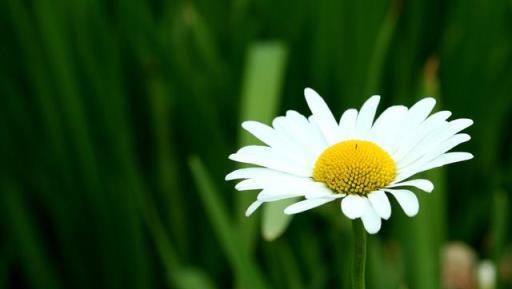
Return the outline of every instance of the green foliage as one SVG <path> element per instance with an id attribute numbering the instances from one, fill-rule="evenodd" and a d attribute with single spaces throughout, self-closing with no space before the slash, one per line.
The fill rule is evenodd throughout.
<path id="1" fill-rule="evenodd" d="M 393 200 L 393 217 L 384 223 L 380 235 L 368 237 L 367 288 L 441 288 L 440 251 L 448 240 L 464 241 L 475 249 L 479 257 L 500 261 L 511 245 L 510 215 L 512 184 L 512 136 L 510 132 L 512 105 L 512 2 L 508 0 L 404 1 L 222 1 L 204 0 L 196 1 L 0 0 L 0 215 L 0 288 L 262 288 L 350 288 L 349 272 L 351 249 L 350 227 L 335 203 L 291 218 L 279 213 L 284 203 L 267 206 L 248 219 L 243 214 L 255 192 L 235 192 L 223 177 L 238 166 L 226 158 L 243 145 L 257 142 L 239 127 L 242 120 L 270 121 L 290 108 L 308 115 L 302 91 L 307 86 L 317 89 L 337 115 L 348 107 L 358 107 L 372 94 L 382 94 L 381 107 L 397 103 L 411 105 L 417 98 L 433 94 L 438 100 L 438 108 L 453 111 L 453 118 L 469 117 L 476 121 L 469 131 L 473 139 L 459 149 L 472 152 L 476 159 L 427 173 L 437 186 L 432 194 L 417 192 L 421 202 L 419 216 L 407 219 Z M 512 287 L 502 279 L 501 288 Z"/>

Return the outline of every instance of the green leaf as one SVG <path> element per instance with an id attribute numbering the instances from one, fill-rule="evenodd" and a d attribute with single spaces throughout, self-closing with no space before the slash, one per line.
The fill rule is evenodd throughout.
<path id="1" fill-rule="evenodd" d="M 275 42 L 266 42 L 256 43 L 250 46 L 247 57 L 243 83 L 242 88 L 241 113 L 240 117 L 242 121 L 249 120 L 254 120 L 266 123 L 270 123 L 276 115 L 280 100 L 281 90 L 287 56 L 287 47 L 281 42 Z M 248 219 L 240 213 L 240 217 L 239 222 L 244 224 L 241 228 L 243 243 L 249 252 L 254 248 L 254 243 L 256 235 L 257 219 L 255 218 Z M 254 199 L 254 194 L 237 194 L 237 212 L 244 212 Z M 241 133 L 239 140 L 239 145 L 242 146 L 252 144 L 257 141 L 249 133 Z M 283 224 L 280 230 L 283 231 L 289 222 L 289 217 L 284 216 L 276 218 L 276 222 Z M 278 220 L 280 218 L 288 220 Z"/>
<path id="2" fill-rule="evenodd" d="M 209 219 L 225 254 L 229 261 L 237 277 L 242 284 L 251 284 L 253 288 L 260 289 L 267 288 L 255 264 L 250 259 L 246 250 L 243 250 L 242 244 L 238 234 L 236 234 L 229 220 L 226 208 L 219 197 L 219 194 L 209 174 L 201 161 L 198 157 L 191 157 L 189 160 L 189 166 L 191 170 L 202 201 Z"/>
<path id="3" fill-rule="evenodd" d="M 264 238 L 268 241 L 272 241 L 279 237 L 286 229 L 290 223 L 293 215 L 288 215 L 283 212 L 286 207 L 298 201 L 300 198 L 292 198 L 274 202 L 266 203 L 263 208 L 262 233 Z"/>

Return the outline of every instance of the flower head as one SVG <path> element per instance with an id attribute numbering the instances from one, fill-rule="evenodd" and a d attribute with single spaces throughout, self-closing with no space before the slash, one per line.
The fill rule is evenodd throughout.
<path id="1" fill-rule="evenodd" d="M 393 196 L 408 216 L 417 215 L 419 208 L 418 198 L 409 188 L 414 187 L 429 193 L 435 186 L 427 179 L 409 179 L 413 176 L 424 171 L 451 163 L 471 159 L 472 155 L 466 152 L 448 152 L 454 147 L 469 140 L 471 136 L 459 132 L 473 124 L 471 119 L 446 120 L 452 115 L 449 111 L 441 111 L 431 114 L 436 102 L 434 98 L 424 98 L 409 108 L 399 105 L 389 107 L 375 119 L 380 96 L 373 96 L 364 103 L 360 110 L 348 109 L 343 113 L 338 123 L 324 101 L 313 89 L 305 88 L 305 97 L 312 114 L 308 118 L 294 111 L 288 111 L 285 116 L 276 117 L 270 126 L 254 121 L 245 121 L 241 126 L 267 145 L 248 145 L 228 157 L 232 160 L 259 166 L 235 170 L 226 176 L 226 180 L 242 179 L 234 188 L 238 190 L 261 190 L 256 201 L 246 210 L 246 215 L 251 215 L 262 203 L 297 197 L 305 198 L 287 207 L 284 212 L 289 215 L 302 212 L 341 198 L 341 210 L 350 219 L 360 218 L 369 234 L 379 232 L 382 220 L 391 217 L 391 207 L 388 194 Z"/>

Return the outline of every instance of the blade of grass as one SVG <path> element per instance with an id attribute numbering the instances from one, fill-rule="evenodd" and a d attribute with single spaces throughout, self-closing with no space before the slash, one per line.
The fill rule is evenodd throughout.
<path id="1" fill-rule="evenodd" d="M 493 196 L 492 222 L 491 226 L 492 242 L 492 258 L 495 264 L 500 264 L 503 262 L 501 261 L 507 242 L 507 237 L 510 232 L 509 231 L 510 225 L 508 224 L 510 219 L 509 213 L 509 198 L 506 192 L 502 191 L 496 191 Z M 501 288 L 505 288 L 502 284 L 498 283 L 496 289 Z"/>
<path id="2" fill-rule="evenodd" d="M 439 287 L 441 283 L 440 253 L 442 244 L 445 237 L 445 189 L 444 182 L 445 168 L 440 168 L 424 173 L 425 178 L 429 179 L 434 183 L 435 187 L 434 191 L 429 195 L 419 190 L 416 194 L 420 204 L 420 212 L 412 219 L 405 221 L 400 229 L 404 248 L 405 249 L 406 271 L 411 287 L 422 289 L 434 289 Z M 437 72 L 438 60 L 435 58 L 430 58 L 425 65 L 423 81 L 418 93 L 421 97 L 434 95 L 440 103 L 440 96 Z"/>
<path id="3" fill-rule="evenodd" d="M 175 189 L 180 187 L 179 182 L 180 176 L 175 161 L 177 157 L 175 153 L 175 144 L 170 140 L 174 130 L 171 125 L 171 112 L 174 104 L 169 91 L 163 80 L 159 79 L 153 79 L 148 82 L 148 87 L 150 96 L 149 100 L 152 112 L 155 142 L 155 162 L 157 165 L 156 171 L 159 184 L 159 189 L 169 205 L 169 222 L 173 231 L 173 235 L 181 252 L 184 253 L 188 251 L 186 235 L 186 216 L 184 211 L 183 198 L 180 191 Z"/>
<path id="4" fill-rule="evenodd" d="M 20 259 L 21 266 L 26 274 L 29 282 L 33 288 L 63 288 L 58 276 L 55 265 L 42 242 L 43 238 L 41 232 L 37 229 L 38 225 L 36 224 L 23 196 L 23 192 L 18 189 L 15 185 L 3 178 L 0 183 L 0 187 L 2 199 L 2 212 L 4 212 L 4 224 L 9 232 L 7 236 L 16 247 L 16 257 Z"/>
<path id="5" fill-rule="evenodd" d="M 395 28 L 399 12 L 397 6 L 392 4 L 383 22 L 380 27 L 377 37 L 374 49 L 371 56 L 368 69 L 366 87 L 363 94 L 365 97 L 377 93 L 379 89 L 383 71 L 383 66 L 386 59 L 387 53 L 390 48 L 391 42 Z"/>
<path id="6" fill-rule="evenodd" d="M 288 206 L 300 200 L 297 198 L 290 198 L 292 199 L 287 199 L 270 203 L 263 206 L 262 221 L 262 234 L 266 241 L 272 241 L 279 237 L 286 229 L 291 221 L 292 218 L 284 214 L 284 209 Z"/>
<path id="7" fill-rule="evenodd" d="M 245 249 L 244 251 L 240 237 L 233 229 L 233 225 L 230 223 L 225 206 L 221 203 L 218 192 L 206 169 L 198 157 L 191 157 L 189 160 L 189 166 L 193 176 L 204 206 L 224 252 L 230 263 L 238 279 L 245 286 L 250 283 L 252 288 L 259 289 L 267 288 L 256 266 L 251 261 Z"/>
<path id="8" fill-rule="evenodd" d="M 215 288 L 206 274 L 200 270 L 183 266 L 173 245 L 157 213 L 156 207 L 150 197 L 145 197 L 143 204 L 142 213 L 156 246 L 159 255 L 165 268 L 169 287 L 174 287 L 182 289 L 197 288 L 211 289 Z"/>
<path id="9" fill-rule="evenodd" d="M 242 87 L 241 112 L 240 116 L 242 121 L 249 120 L 255 120 L 269 124 L 276 114 L 279 105 L 287 55 L 287 49 L 283 43 L 279 42 L 266 42 L 252 44 L 249 49 L 245 66 L 244 78 Z M 253 194 L 236 194 L 236 214 L 240 216 L 239 220 L 241 236 L 244 244 L 249 252 L 253 250 L 256 233 L 257 219 L 253 218 L 248 219 L 242 214 L 254 199 Z M 254 143 L 254 138 L 247 133 L 241 133 L 239 140 L 239 145 L 244 146 Z M 272 227 L 273 232 L 282 232 L 289 221 L 284 220 L 279 222 L 283 228 Z M 276 215 L 276 218 L 288 219 L 289 217 L 284 214 Z M 280 204 L 266 204 L 266 206 L 276 207 L 280 208 Z M 277 208 L 269 208 L 266 212 L 277 210 Z M 263 225 L 264 230 L 268 229 L 270 225 Z M 269 219 L 264 217 L 264 221 Z"/>
<path id="10" fill-rule="evenodd" d="M 369 236 L 368 241 L 368 253 L 367 267 L 368 275 L 367 279 L 369 288 L 380 289 L 385 289 L 400 288 L 400 273 L 399 267 L 396 263 L 398 258 L 392 254 L 397 252 L 387 252 L 379 238 L 373 236 Z"/>

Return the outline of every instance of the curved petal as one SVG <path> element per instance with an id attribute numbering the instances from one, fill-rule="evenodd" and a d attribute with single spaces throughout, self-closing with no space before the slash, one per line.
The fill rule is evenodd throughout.
<path id="1" fill-rule="evenodd" d="M 233 180 L 241 179 L 258 178 L 265 178 L 279 176 L 293 176 L 289 174 L 288 174 L 278 171 L 266 168 L 256 167 L 251 167 L 249 168 L 244 168 L 236 170 L 226 175 L 225 179 L 226 181 Z"/>
<path id="2" fill-rule="evenodd" d="M 374 191 L 369 194 L 368 197 L 369 200 L 376 213 L 382 218 L 388 220 L 391 215 L 391 206 L 388 198 L 385 193 L 386 192 L 380 191 Z"/>
<path id="3" fill-rule="evenodd" d="M 394 156 L 395 160 L 401 160 L 404 156 L 410 152 L 412 148 L 418 144 L 422 139 L 438 129 L 449 124 L 446 120 L 451 116 L 451 112 L 447 111 L 440 111 L 433 114 L 426 119 L 414 132 L 400 142 L 398 150 Z"/>
<path id="4" fill-rule="evenodd" d="M 378 232 L 380 230 L 381 226 L 381 219 L 374 210 L 372 207 L 365 212 L 361 218 L 361 219 L 366 230 L 369 234 L 374 234 Z"/>
<path id="5" fill-rule="evenodd" d="M 299 162 L 307 163 L 309 165 L 313 165 L 315 160 L 312 160 L 312 155 L 311 150 L 301 145 L 297 140 L 293 134 L 293 131 L 299 129 L 294 125 L 289 123 L 289 120 L 284 116 L 278 116 L 272 121 L 272 125 L 277 134 L 282 141 L 275 146 L 272 146 L 272 148 L 276 149 L 279 153 L 289 158 Z M 313 137 L 305 131 L 300 130 L 299 134 L 303 135 L 309 138 Z"/>
<path id="6" fill-rule="evenodd" d="M 317 122 L 321 130 L 329 144 L 333 144 L 337 142 L 339 136 L 338 131 L 338 127 L 335 119 L 332 113 L 327 105 L 317 92 L 310 88 L 306 88 L 304 91 L 305 97 L 309 107 Z"/>
<path id="7" fill-rule="evenodd" d="M 434 160 L 423 165 L 418 167 L 414 166 L 407 167 L 399 171 L 398 175 L 395 181 L 399 182 L 408 178 L 418 173 L 448 164 L 462 161 L 472 159 L 473 157 L 472 153 L 462 152 L 450 152 L 444 154 L 440 156 Z"/>
<path id="8" fill-rule="evenodd" d="M 425 164 L 434 159 L 447 152 L 458 145 L 468 141 L 472 138 L 467 134 L 456 134 L 434 148 L 434 147 L 420 158 L 412 163 L 411 165 L 417 166 Z"/>
<path id="9" fill-rule="evenodd" d="M 340 198 L 345 196 L 345 194 L 336 194 L 324 184 L 318 182 L 314 182 L 314 185 L 309 186 L 308 190 L 309 191 L 304 194 L 305 199 L 322 198 L 334 198 L 332 199 Z"/>
<path id="10" fill-rule="evenodd" d="M 264 188 L 263 184 L 256 179 L 245 179 L 235 185 L 235 189 L 239 191 L 254 190 L 262 189 Z"/>
<path id="11" fill-rule="evenodd" d="M 299 213 L 317 207 L 334 200 L 333 198 L 318 198 L 316 199 L 307 199 L 296 203 L 289 206 L 285 208 L 284 213 L 289 215 Z"/>
<path id="12" fill-rule="evenodd" d="M 397 160 L 397 165 L 401 168 L 408 166 L 426 154 L 433 150 L 446 140 L 458 133 L 460 131 L 472 125 L 473 121 L 469 119 L 457 119 L 447 123 L 444 125 L 439 127 L 423 139 L 412 149 L 402 158 Z"/>
<path id="13" fill-rule="evenodd" d="M 388 188 L 402 187 L 405 186 L 412 186 L 422 190 L 428 193 L 432 192 L 434 188 L 434 186 L 432 182 L 426 179 L 414 179 L 416 180 L 411 180 L 403 182 L 398 182 L 388 186 Z"/>
<path id="14" fill-rule="evenodd" d="M 316 160 L 316 157 L 324 150 L 326 145 L 325 140 L 322 135 L 320 131 L 308 121 L 306 117 L 299 113 L 290 109 L 286 114 L 286 119 L 288 124 L 289 132 L 293 139 L 300 143 L 303 147 L 310 151 L 311 156 Z"/>
<path id="15" fill-rule="evenodd" d="M 418 213 L 419 209 L 419 203 L 417 198 L 415 194 L 412 192 L 408 190 L 392 189 L 386 189 L 386 191 L 392 194 L 398 202 L 407 216 L 411 217 L 416 215 Z"/>
<path id="16" fill-rule="evenodd" d="M 404 130 L 418 125 L 425 120 L 430 113 L 434 107 L 436 103 L 435 99 L 431 97 L 427 97 L 420 100 L 413 105 L 409 110 L 407 118 L 407 123 L 405 123 Z"/>
<path id="17" fill-rule="evenodd" d="M 248 217 L 254 213 L 262 204 L 263 202 L 256 200 L 248 207 L 245 213 L 246 216 Z"/>
<path id="18" fill-rule="evenodd" d="M 356 128 L 357 135 L 360 137 L 366 135 L 371 128 L 373 123 L 376 111 L 380 100 L 380 96 L 374 95 L 365 102 L 361 108 L 357 117 Z"/>
<path id="19" fill-rule="evenodd" d="M 262 123 L 255 121 L 244 121 L 241 126 L 247 131 L 264 143 L 270 146 L 276 146 L 277 142 L 280 142 L 279 135 L 277 135 L 274 129 Z"/>
<path id="20" fill-rule="evenodd" d="M 329 144 L 322 131 L 314 115 L 312 115 L 308 117 L 308 121 L 313 132 L 314 132 L 315 138 L 316 143 L 320 150 L 320 152 L 323 152 L 328 146 L 329 148 Z"/>
<path id="21" fill-rule="evenodd" d="M 350 219 L 354 219 L 359 218 L 364 215 L 367 210 L 370 209 L 368 198 L 357 195 L 351 194 L 342 199 L 341 204 L 341 209 L 344 214 Z"/>
<path id="22" fill-rule="evenodd" d="M 388 151 L 392 153 L 396 146 L 395 142 L 396 138 L 395 135 L 399 132 L 400 124 L 407 113 L 408 109 L 404 106 L 392 106 L 388 108 L 378 117 L 369 133 L 369 139 L 375 142 Z"/>
<path id="23" fill-rule="evenodd" d="M 400 143 L 397 143 L 396 140 L 398 138 L 402 140 L 409 138 L 411 134 L 417 131 L 417 127 L 423 122 L 430 113 L 435 105 L 436 102 L 434 98 L 425 98 L 415 103 L 405 114 L 404 114 L 399 122 L 394 124 L 393 133 L 388 133 L 385 137 L 387 146 L 388 145 L 393 147 L 389 150 L 394 155 L 400 146 Z"/>
<path id="24" fill-rule="evenodd" d="M 358 113 L 356 109 L 347 109 L 342 115 L 339 122 L 339 129 L 341 137 L 341 139 L 345 139 L 352 138 L 355 134 L 356 123 L 358 115 Z"/>
<path id="25" fill-rule="evenodd" d="M 290 198 L 303 196 L 302 195 L 302 194 L 294 192 L 288 191 L 279 191 L 271 189 L 264 189 L 257 195 L 257 200 L 263 202 L 271 202 Z"/>
<path id="26" fill-rule="evenodd" d="M 237 153 L 229 155 L 229 159 L 240 162 L 257 165 L 299 176 L 304 176 L 308 177 L 312 175 L 312 167 L 309 167 L 303 164 L 297 163 L 274 151 L 270 147 L 260 146 L 247 146 L 242 148 Z"/>

